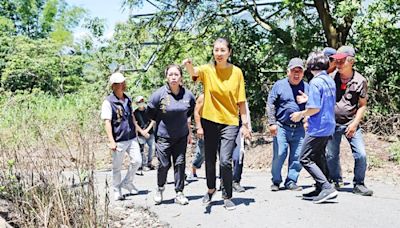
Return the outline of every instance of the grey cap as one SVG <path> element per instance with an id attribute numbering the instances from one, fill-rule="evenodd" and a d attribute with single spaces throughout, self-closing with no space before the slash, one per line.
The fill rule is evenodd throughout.
<path id="1" fill-rule="evenodd" d="M 332 55 L 332 58 L 338 59 L 342 59 L 349 56 L 354 57 L 355 55 L 355 51 L 353 47 L 349 46 L 342 46 L 336 51 L 338 52 L 334 55 Z"/>
<path id="2" fill-rule="evenodd" d="M 290 70 L 294 68 L 299 67 L 303 69 L 304 71 L 304 63 L 302 59 L 298 58 L 292 58 L 289 62 L 288 66 L 288 70 L 289 68 Z"/>

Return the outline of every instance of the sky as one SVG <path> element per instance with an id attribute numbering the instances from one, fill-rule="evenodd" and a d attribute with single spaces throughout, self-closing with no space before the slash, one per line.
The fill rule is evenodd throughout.
<path id="1" fill-rule="evenodd" d="M 116 23 L 121 22 L 127 21 L 129 14 L 128 10 L 123 11 L 121 7 L 122 5 L 122 0 L 65 0 L 70 5 L 77 6 L 87 9 L 90 17 L 97 17 L 102 18 L 106 20 L 106 26 L 105 37 L 111 37 L 113 32 L 114 27 Z M 143 8 L 138 12 L 133 12 L 133 14 L 154 12 L 154 7 L 146 3 Z M 85 30 L 78 28 L 74 32 L 74 37 L 77 38 L 85 34 Z"/>

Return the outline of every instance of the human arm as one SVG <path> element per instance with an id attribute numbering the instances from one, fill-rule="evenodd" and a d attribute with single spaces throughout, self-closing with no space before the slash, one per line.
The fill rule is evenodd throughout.
<path id="1" fill-rule="evenodd" d="M 105 125 L 105 129 L 109 143 L 108 145 L 109 147 L 112 151 L 115 151 L 117 146 L 112 133 L 112 129 L 111 120 L 107 119 L 104 120 Z"/>
<path id="2" fill-rule="evenodd" d="M 194 82 L 195 81 L 196 81 L 199 75 L 198 76 L 198 72 L 197 69 L 194 68 L 192 59 L 188 58 L 189 59 L 184 59 L 182 63 L 182 65 L 184 65 L 186 70 L 189 74 Z"/>
<path id="3" fill-rule="evenodd" d="M 249 124 L 247 116 L 246 103 L 247 102 L 239 102 L 238 104 L 239 106 L 239 110 L 241 118 L 242 124 L 242 133 L 243 137 L 247 139 L 251 139 L 251 132 L 249 128 Z"/>
<path id="4" fill-rule="evenodd" d="M 302 111 L 295 112 L 290 115 L 292 121 L 295 122 L 299 122 L 302 118 L 314 115 L 320 111 L 320 108 L 308 108 Z"/>
<path id="5" fill-rule="evenodd" d="M 276 118 L 276 106 L 275 104 L 276 102 L 279 98 L 279 96 L 277 92 L 276 86 L 274 85 L 271 90 L 268 96 L 268 98 L 266 106 L 266 110 L 268 125 L 268 129 L 270 133 L 272 136 L 276 136 L 278 128 Z"/>
<path id="6" fill-rule="evenodd" d="M 194 112 L 194 119 L 195 123 L 196 135 L 198 138 L 202 138 L 204 137 L 204 133 L 201 122 L 201 113 L 203 108 L 204 102 L 204 94 L 202 94 L 197 98 L 195 107 Z"/>
<path id="7" fill-rule="evenodd" d="M 348 125 L 345 131 L 345 134 L 347 138 L 352 138 L 357 130 L 358 126 L 360 123 L 362 119 L 367 108 L 367 98 L 359 98 L 359 106 L 355 115 L 355 117 L 352 122 Z"/>

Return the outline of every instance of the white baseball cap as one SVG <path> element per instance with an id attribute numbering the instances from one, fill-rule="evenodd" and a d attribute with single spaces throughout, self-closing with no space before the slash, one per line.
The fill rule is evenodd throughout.
<path id="1" fill-rule="evenodd" d="M 124 75 L 118 72 L 115 73 L 113 73 L 110 77 L 109 82 L 111 85 L 115 83 L 121 83 L 125 81 L 125 77 L 123 76 Z"/>

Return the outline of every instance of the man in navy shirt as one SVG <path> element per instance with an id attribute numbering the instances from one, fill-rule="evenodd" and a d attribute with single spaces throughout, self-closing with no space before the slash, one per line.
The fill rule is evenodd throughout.
<path id="1" fill-rule="evenodd" d="M 298 122 L 305 117 L 309 115 L 307 132 L 301 149 L 300 162 L 307 171 L 314 179 L 317 182 L 315 191 L 302 195 L 306 198 L 313 197 L 314 203 L 321 203 L 337 197 L 337 192 L 328 181 L 326 177 L 316 162 L 325 151 L 328 140 L 333 133 L 335 128 L 335 118 L 334 114 L 336 86 L 332 78 L 328 76 L 326 71 L 329 66 L 329 58 L 322 52 L 311 52 L 307 61 L 307 68 L 309 68 L 314 76 L 310 83 L 309 88 L 308 100 L 304 111 L 295 112 L 291 114 L 291 121 Z"/>
<path id="2" fill-rule="evenodd" d="M 301 169 L 301 165 L 299 159 L 302 144 L 305 133 L 302 123 L 296 123 L 290 120 L 290 116 L 293 112 L 305 110 L 305 103 L 307 99 L 306 95 L 308 92 L 308 84 L 303 81 L 304 71 L 303 61 L 299 58 L 294 58 L 289 61 L 287 72 L 287 77 L 276 82 L 269 94 L 266 108 L 268 117 L 269 130 L 273 137 L 273 157 L 271 173 L 272 173 L 272 180 L 271 191 L 279 191 L 279 186 L 282 181 L 281 170 L 287 156 L 289 150 L 288 174 L 284 184 L 287 189 L 294 190 L 302 190 L 296 183 Z"/>

